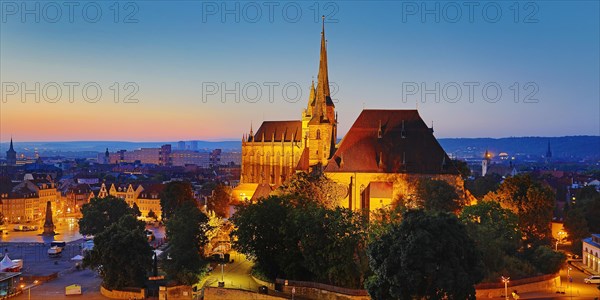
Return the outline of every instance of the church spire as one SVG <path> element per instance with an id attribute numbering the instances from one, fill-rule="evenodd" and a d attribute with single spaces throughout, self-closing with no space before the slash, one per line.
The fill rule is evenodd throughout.
<path id="1" fill-rule="evenodd" d="M 315 102 L 315 95 L 316 91 L 314 83 L 314 78 L 311 83 L 311 85 L 309 93 L 309 98 L 307 110 L 307 114 L 308 116 L 312 116 L 314 112 Z"/>
<path id="2" fill-rule="evenodd" d="M 9 151 L 8 149 L 8 151 L 14 152 L 13 144 L 13 140 L 11 136 Z"/>
<path id="3" fill-rule="evenodd" d="M 320 54 L 320 60 L 316 92 L 315 103 L 313 111 L 313 120 L 320 121 L 334 122 L 334 105 L 331 99 L 328 75 L 327 52 L 326 46 L 325 29 L 324 25 L 325 21 L 325 16 L 322 16 L 322 23 L 321 41 Z"/>
<path id="4" fill-rule="evenodd" d="M 328 75 L 327 56 L 326 44 L 324 23 L 325 21 L 325 16 L 322 16 L 322 23 L 323 21 L 321 37 L 320 61 L 318 77 L 317 94 L 317 100 L 323 103 L 327 102 L 327 97 L 330 97 L 330 92 Z"/>

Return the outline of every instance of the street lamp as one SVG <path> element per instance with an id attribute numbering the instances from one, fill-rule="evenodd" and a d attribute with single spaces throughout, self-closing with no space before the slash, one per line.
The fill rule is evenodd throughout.
<path id="1" fill-rule="evenodd" d="M 572 270 L 572 267 L 568 267 L 568 271 L 567 269 L 568 275 L 568 286 L 570 290 L 571 294 L 571 300 L 572 298 L 572 283 L 571 285 L 572 279 L 570 275 L 570 271 Z"/>
<path id="2" fill-rule="evenodd" d="M 502 282 L 504 283 L 505 287 L 505 298 L 506 300 L 510 299 L 508 297 L 507 286 L 509 282 L 510 277 L 506 277 L 502 276 Z"/>
<path id="3" fill-rule="evenodd" d="M 39 281 L 37 280 L 36 279 L 33 283 L 33 285 L 31 285 L 27 288 L 28 292 L 28 299 L 31 300 L 31 288 L 36 285 L 37 285 Z M 23 289 L 26 287 L 25 284 L 21 284 L 20 286 L 22 290 Z"/>
<path id="4" fill-rule="evenodd" d="M 220 253 L 221 263 L 221 271 L 222 275 L 221 282 L 218 283 L 219 288 L 220 287 L 224 287 L 225 286 L 224 277 L 224 253 L 222 252 Z"/>

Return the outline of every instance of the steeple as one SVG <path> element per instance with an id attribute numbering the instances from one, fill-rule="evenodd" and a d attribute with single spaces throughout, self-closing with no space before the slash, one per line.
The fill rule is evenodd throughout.
<path id="1" fill-rule="evenodd" d="M 17 154 L 15 150 L 14 151 L 12 136 L 11 138 L 10 145 L 8 151 L 6 151 L 6 157 L 7 165 L 12 166 L 16 165 L 16 158 Z"/>
<path id="2" fill-rule="evenodd" d="M 254 136 L 252 122 L 251 123 L 250 130 L 249 134 L 248 139 L 249 142 L 253 142 L 254 140 Z"/>
<path id="3" fill-rule="evenodd" d="M 316 88 L 316 92 L 315 103 L 312 116 L 313 116 L 312 122 L 329 122 L 327 123 L 335 122 L 334 109 L 334 104 L 331 98 L 330 93 L 328 74 L 327 54 L 324 23 L 325 21 L 325 16 L 322 17 L 323 22 L 321 36 L 320 59 L 317 87 Z"/>
<path id="4" fill-rule="evenodd" d="M 307 110 L 307 114 L 308 116 L 312 116 L 314 112 L 315 104 L 316 106 L 315 99 L 315 95 L 316 91 L 314 83 L 314 80 L 312 80 L 312 81 L 309 93 L 309 98 Z"/>
<path id="5" fill-rule="evenodd" d="M 552 158 L 552 153 L 550 145 L 550 144 L 549 140 L 547 146 L 546 158 L 549 159 L 547 158 Z"/>
<path id="6" fill-rule="evenodd" d="M 317 96 L 318 101 L 326 102 L 326 97 L 330 97 L 330 93 L 328 76 L 327 57 L 326 44 L 324 23 L 325 19 L 325 16 L 322 16 L 322 23 L 323 21 L 321 37 L 320 61 L 318 77 Z"/>

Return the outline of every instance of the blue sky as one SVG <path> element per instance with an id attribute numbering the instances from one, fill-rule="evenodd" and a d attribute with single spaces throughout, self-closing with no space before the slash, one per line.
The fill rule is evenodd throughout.
<path id="1" fill-rule="evenodd" d="M 328 45 L 330 81 L 334 82 L 342 137 L 363 108 L 412 109 L 418 106 L 421 115 L 428 124 L 433 121 L 437 137 L 478 137 L 600 135 L 600 42 L 599 5 L 597 1 L 480 2 L 470 7 L 473 2 L 399 1 L 287 2 L 135 1 L 131 2 L 93 1 L 78 2 L 71 15 L 65 2 L 33 1 L 19 2 L 3 1 L 0 25 L 0 74 L 3 85 L 0 118 L 0 140 L 7 141 L 11 135 L 20 140 L 118 140 L 151 141 L 186 139 L 239 139 L 252 123 L 255 127 L 264 120 L 298 119 L 306 103 L 311 79 L 317 76 L 321 25 L 320 15 L 325 14 Z M 102 97 L 94 104 L 82 98 L 82 86 L 91 82 L 102 89 Z M 40 83 L 38 104 L 30 93 L 21 103 L 22 86 L 35 90 L 35 82 Z M 58 83 L 63 94 L 54 104 L 42 97 L 52 98 L 55 88 L 43 89 L 50 83 Z M 68 82 L 76 82 L 72 104 L 67 97 Z M 138 103 L 123 103 L 124 98 L 132 92 Z M 223 89 L 240 92 L 238 102 Z M 38 12 L 23 15 L 24 8 Z M 297 97 L 296 87 L 301 87 L 302 96 Z M 283 98 L 284 85 L 289 93 Z M 114 90 L 121 91 L 116 100 Z"/>

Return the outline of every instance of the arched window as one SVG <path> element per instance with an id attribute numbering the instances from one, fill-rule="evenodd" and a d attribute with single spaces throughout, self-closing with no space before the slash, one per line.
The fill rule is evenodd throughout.
<path id="1" fill-rule="evenodd" d="M 316 133 L 316 139 L 321 139 L 320 134 L 320 130 L 317 130 Z"/>

